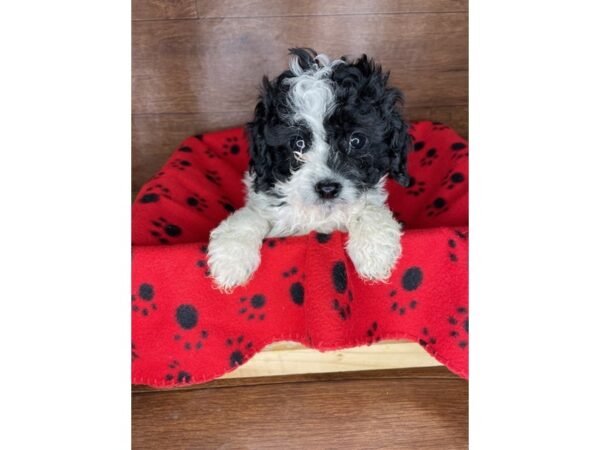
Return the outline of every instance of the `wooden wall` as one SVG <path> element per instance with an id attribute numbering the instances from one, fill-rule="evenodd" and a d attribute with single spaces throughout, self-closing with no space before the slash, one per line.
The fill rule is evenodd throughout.
<path id="1" fill-rule="evenodd" d="M 334 57 L 344 55 L 357 56 L 364 52 L 376 58 L 392 74 L 391 81 L 406 93 L 408 117 L 412 120 L 427 119 L 445 122 L 467 137 L 468 67 L 467 33 L 468 21 L 467 0 L 133 0 L 132 53 L 133 88 L 132 112 L 133 166 L 132 188 L 134 192 L 156 171 L 179 142 L 189 135 L 242 124 L 249 120 L 256 100 L 258 84 L 263 74 L 275 76 L 287 67 L 287 48 L 294 46 L 308 46 Z"/>

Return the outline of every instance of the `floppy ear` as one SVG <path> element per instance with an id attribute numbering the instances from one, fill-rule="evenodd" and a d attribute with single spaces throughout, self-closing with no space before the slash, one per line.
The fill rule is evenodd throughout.
<path id="1" fill-rule="evenodd" d="M 266 124 L 268 108 L 270 107 L 272 97 L 271 93 L 272 87 L 266 75 L 263 79 L 261 93 L 259 100 L 255 108 L 253 121 L 247 124 L 247 131 L 249 142 L 249 152 L 250 156 L 249 167 L 251 173 L 255 174 L 254 186 L 255 190 L 263 190 L 268 188 L 268 178 L 271 171 L 272 160 L 265 141 L 264 130 Z"/>
<path id="2" fill-rule="evenodd" d="M 408 187 L 410 182 L 410 178 L 407 167 L 407 159 L 409 151 L 412 149 L 412 140 L 409 134 L 409 123 L 401 116 L 401 108 L 403 104 L 403 95 L 398 89 L 392 88 L 386 88 L 384 92 L 383 107 L 385 118 L 387 119 L 389 129 L 388 142 L 390 154 L 390 164 L 389 173 L 391 177 L 404 187 Z"/>
<path id="3" fill-rule="evenodd" d="M 389 148 L 391 153 L 390 158 L 390 167 L 389 172 L 391 177 L 404 187 L 408 187 L 410 182 L 410 178 L 407 167 L 407 159 L 409 151 L 412 149 L 412 141 L 408 131 L 409 127 L 408 123 L 401 118 L 400 114 L 396 112 L 391 119 L 393 129 L 391 135 L 389 143 Z"/>

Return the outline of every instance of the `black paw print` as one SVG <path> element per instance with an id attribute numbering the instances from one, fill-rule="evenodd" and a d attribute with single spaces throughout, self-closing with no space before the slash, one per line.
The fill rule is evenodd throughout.
<path id="1" fill-rule="evenodd" d="M 468 312 L 466 307 L 457 307 L 456 311 L 458 318 L 454 316 L 450 316 L 447 321 L 452 325 L 452 329 L 450 332 L 450 337 L 456 339 L 456 342 L 459 347 L 465 349 L 468 345 L 468 321 Z"/>
<path id="2" fill-rule="evenodd" d="M 223 155 L 228 155 L 229 153 L 233 155 L 236 155 L 240 153 L 240 148 L 238 142 L 238 138 L 236 137 L 227 137 L 226 139 L 226 143 L 222 145 L 223 151 Z"/>
<path id="3" fill-rule="evenodd" d="M 413 151 L 417 152 L 421 151 L 424 147 L 425 146 L 425 142 L 423 141 L 418 141 L 414 143 L 413 147 Z"/>
<path id="4" fill-rule="evenodd" d="M 168 368 L 174 372 L 165 374 L 165 380 L 170 382 L 174 380 L 181 384 L 184 383 L 191 383 L 191 375 L 187 372 L 183 370 L 180 370 L 180 364 L 177 360 L 173 360 L 172 362 L 168 364 Z"/>
<path id="5" fill-rule="evenodd" d="M 275 248 L 278 242 L 282 242 L 286 240 L 286 238 L 284 237 L 280 237 L 278 238 L 269 238 L 263 239 L 263 243 L 269 248 Z"/>
<path id="6" fill-rule="evenodd" d="M 456 142 L 452 144 L 450 148 L 452 152 L 451 159 L 453 160 L 457 160 L 457 161 L 463 158 L 468 157 L 468 148 L 466 144 L 461 142 Z"/>
<path id="7" fill-rule="evenodd" d="M 261 321 L 265 319 L 266 315 L 265 313 L 260 312 L 265 305 L 267 300 L 265 296 L 261 294 L 256 294 L 251 297 L 249 303 L 247 297 L 241 297 L 240 300 L 241 307 L 239 311 L 239 314 L 247 316 L 247 320 L 254 320 L 255 318 Z"/>
<path id="8" fill-rule="evenodd" d="M 422 336 L 419 340 L 419 344 L 424 347 L 426 347 L 430 345 L 436 344 L 437 340 L 435 337 L 431 336 L 428 329 L 424 327 L 421 331 Z"/>
<path id="9" fill-rule="evenodd" d="M 203 134 L 201 133 L 194 136 L 197 140 L 198 140 L 202 142 L 204 138 Z"/>
<path id="10" fill-rule="evenodd" d="M 192 153 L 192 148 L 187 146 L 183 146 L 178 149 L 179 152 L 188 153 Z"/>
<path id="11" fill-rule="evenodd" d="M 147 188 L 143 196 L 139 200 L 140 203 L 151 203 L 158 202 L 161 196 L 166 198 L 170 200 L 172 199 L 170 189 L 166 187 L 159 183 L 151 186 Z"/>
<path id="12" fill-rule="evenodd" d="M 156 237 L 161 244 L 169 244 L 170 241 L 165 237 L 165 235 L 172 238 L 176 238 L 182 234 L 182 229 L 178 226 L 174 224 L 169 223 L 165 218 L 161 217 L 157 220 L 153 220 L 151 223 L 156 230 L 151 230 L 150 233 L 152 236 Z"/>
<path id="13" fill-rule="evenodd" d="M 414 177 L 410 177 L 409 184 L 407 187 L 407 192 L 408 194 L 416 197 L 420 195 L 425 192 L 425 187 L 426 183 L 425 182 L 416 180 Z"/>
<path id="14" fill-rule="evenodd" d="M 414 310 L 418 306 L 418 302 L 416 299 L 412 299 L 406 304 L 398 301 L 394 301 L 391 306 L 391 311 L 400 315 L 401 316 L 405 315 L 409 310 Z M 398 293 L 394 290 L 390 292 L 390 296 L 393 297 Z"/>
<path id="15" fill-rule="evenodd" d="M 449 190 L 453 189 L 457 185 L 463 183 L 465 180 L 465 176 L 460 172 L 450 170 L 442 180 L 442 186 L 444 186 Z"/>
<path id="16" fill-rule="evenodd" d="M 190 161 L 182 159 L 177 158 L 173 161 L 172 161 L 170 165 L 175 168 L 181 171 L 185 171 L 184 170 L 192 165 Z"/>
<path id="17" fill-rule="evenodd" d="M 447 203 L 445 199 L 441 197 L 437 197 L 433 202 L 426 206 L 427 217 L 436 217 L 446 212 L 449 208 Z"/>
<path id="18" fill-rule="evenodd" d="M 196 329 L 199 321 L 199 313 L 197 309 L 194 305 L 186 304 L 182 304 L 177 307 L 175 314 L 175 319 L 181 330 L 181 334 L 177 333 L 174 337 L 174 341 L 183 341 L 183 348 L 186 350 L 200 350 L 203 346 L 203 341 L 208 338 L 208 332 L 204 329 L 199 331 Z"/>
<path id="19" fill-rule="evenodd" d="M 378 324 L 375 320 L 367 331 L 366 335 L 367 335 L 369 345 L 373 343 L 374 342 L 379 342 L 381 339 L 377 332 L 378 328 Z"/>
<path id="20" fill-rule="evenodd" d="M 221 197 L 218 201 L 218 202 L 227 212 L 231 213 L 235 212 L 236 208 L 232 205 L 231 200 L 225 197 Z"/>
<path id="21" fill-rule="evenodd" d="M 449 258 L 452 262 L 456 262 L 458 261 L 458 257 L 457 256 L 454 252 L 454 250 L 456 247 L 456 241 L 453 239 L 449 239 L 448 241 L 448 245 L 450 249 L 449 252 Z"/>
<path id="22" fill-rule="evenodd" d="M 289 289 L 290 297 L 293 303 L 299 306 L 302 306 L 304 302 L 304 296 L 305 292 L 303 283 L 302 282 L 305 278 L 304 273 L 302 276 L 298 276 L 298 270 L 296 267 L 292 267 L 289 271 L 284 272 L 282 275 L 284 278 L 288 278 L 297 279 L 290 285 Z"/>
<path id="23" fill-rule="evenodd" d="M 346 266 L 343 261 L 336 261 L 332 267 L 331 276 L 334 288 L 338 294 L 346 294 L 346 299 L 341 300 L 337 298 L 333 299 L 332 304 L 333 309 L 336 311 L 342 320 L 350 319 L 351 313 L 351 304 L 353 300 L 353 294 L 348 288 L 348 283 Z"/>
<path id="24" fill-rule="evenodd" d="M 458 230 L 454 230 L 455 234 L 459 239 L 464 240 L 468 240 L 468 231 L 462 232 L 464 231 Z"/>
<path id="25" fill-rule="evenodd" d="M 222 182 L 222 178 L 220 176 L 217 171 L 208 169 L 204 173 L 205 177 L 207 180 L 220 187 Z"/>
<path id="26" fill-rule="evenodd" d="M 206 256 L 208 252 L 208 249 L 206 245 L 204 245 L 200 247 L 200 252 L 201 252 L 203 256 L 196 262 L 196 266 L 203 270 L 206 277 L 210 276 L 210 270 L 208 269 L 208 265 L 206 260 Z"/>
<path id="27" fill-rule="evenodd" d="M 154 301 L 155 293 L 154 289 L 152 285 L 148 283 L 142 283 L 138 289 L 138 295 L 132 295 L 132 312 L 136 313 L 140 313 L 144 316 L 148 316 L 152 311 L 156 311 L 158 308 Z M 142 301 L 138 303 L 138 299 Z"/>
<path id="28" fill-rule="evenodd" d="M 328 242 L 331 238 L 333 236 L 329 233 L 316 233 L 315 238 L 316 236 L 316 239 L 319 243 L 324 244 Z"/>
<path id="29" fill-rule="evenodd" d="M 231 368 L 236 367 L 242 364 L 247 358 L 244 352 L 250 351 L 253 346 L 252 342 L 248 342 L 244 345 L 243 343 L 244 337 L 240 335 L 237 339 L 228 338 L 226 341 L 226 346 L 232 348 L 232 351 L 229 357 L 229 363 Z"/>
<path id="30" fill-rule="evenodd" d="M 438 158 L 437 149 L 433 148 L 430 148 L 426 153 L 424 157 L 420 160 L 420 163 L 421 167 L 431 166 L 436 159 Z"/>
<path id="31" fill-rule="evenodd" d="M 205 198 L 201 197 L 194 193 L 186 199 L 186 203 L 197 211 L 199 212 L 203 212 L 208 206 L 208 204 Z"/>
<path id="32" fill-rule="evenodd" d="M 132 362 L 138 359 L 139 357 L 139 356 L 136 352 L 135 342 L 134 344 L 132 341 L 132 348 L 131 352 L 132 356 Z"/>

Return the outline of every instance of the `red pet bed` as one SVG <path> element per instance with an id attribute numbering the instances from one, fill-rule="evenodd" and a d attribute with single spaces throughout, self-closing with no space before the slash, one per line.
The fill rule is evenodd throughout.
<path id="1" fill-rule="evenodd" d="M 214 288 L 207 264 L 206 245 L 210 230 L 244 202 L 242 178 L 248 162 L 247 142 L 242 127 L 187 138 L 157 174 L 143 186 L 133 205 L 132 340 L 132 383 L 166 387 L 210 381 L 234 369 L 271 342 L 290 339 L 319 350 L 331 350 L 373 343 L 383 339 L 409 339 L 420 343 L 428 352 L 458 375 L 468 377 L 468 143 L 441 123 L 419 122 L 410 127 L 415 149 L 409 157 L 410 186 L 404 189 L 392 181 L 388 183 L 390 208 L 404 225 L 403 252 L 389 283 L 366 284 L 358 277 L 344 247 L 347 234 L 338 232 L 328 235 L 313 233 L 307 236 L 267 239 L 263 245 L 261 265 L 249 284 L 225 295 Z"/>

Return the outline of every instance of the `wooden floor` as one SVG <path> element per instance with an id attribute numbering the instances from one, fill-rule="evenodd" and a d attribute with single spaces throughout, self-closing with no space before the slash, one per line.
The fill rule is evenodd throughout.
<path id="1" fill-rule="evenodd" d="M 287 66 L 287 48 L 306 45 L 331 56 L 370 54 L 391 71 L 391 82 L 405 91 L 408 116 L 412 121 L 424 119 L 445 122 L 467 138 L 468 95 L 467 0 L 157 0 L 132 0 L 132 64 L 133 84 L 132 117 L 132 188 L 133 194 L 156 171 L 179 142 L 189 135 L 239 125 L 250 120 L 262 74 L 277 75 Z M 432 368 L 230 380 L 219 380 L 184 391 L 155 392 L 136 388 L 133 395 L 133 449 L 467 449 L 467 383 L 440 367 Z"/>
<path id="2" fill-rule="evenodd" d="M 177 449 L 334 449 L 455 450 L 467 448 L 467 383 L 440 367 L 435 368 L 315 375 L 261 379 L 218 380 L 206 385 L 184 390 L 163 392 L 141 389 L 133 395 L 133 449 Z"/>

